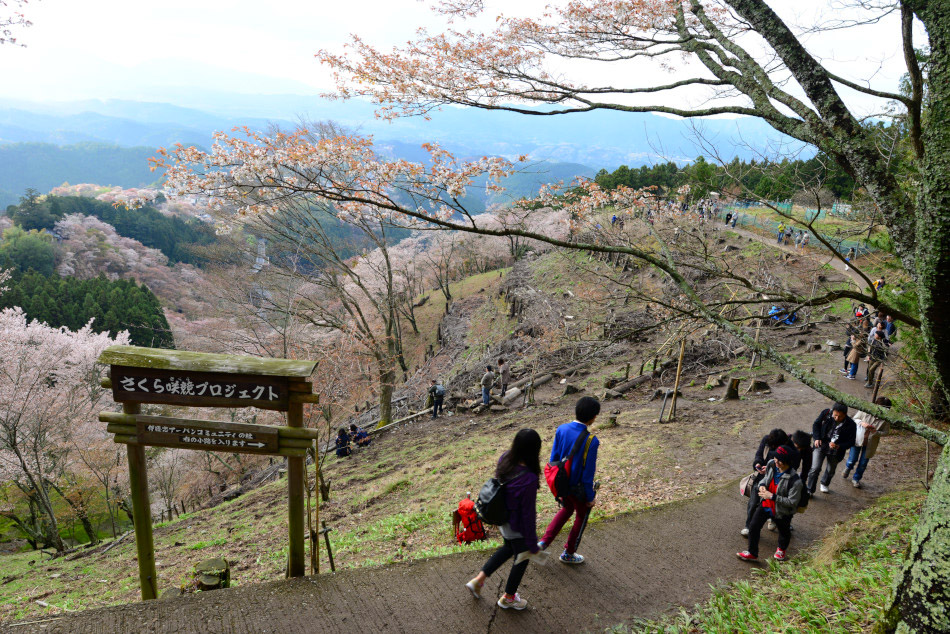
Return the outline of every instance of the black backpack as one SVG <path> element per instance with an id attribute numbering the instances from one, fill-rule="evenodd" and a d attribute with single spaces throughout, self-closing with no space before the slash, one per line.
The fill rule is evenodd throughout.
<path id="1" fill-rule="evenodd" d="M 492 525 L 501 525 L 508 522 L 508 511 L 504 484 L 496 478 L 490 478 L 482 487 L 475 501 L 475 509 L 482 522 Z"/>

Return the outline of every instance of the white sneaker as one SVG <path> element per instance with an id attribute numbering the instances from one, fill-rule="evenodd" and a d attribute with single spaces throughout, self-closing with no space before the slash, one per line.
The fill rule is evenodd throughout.
<path id="1" fill-rule="evenodd" d="M 582 555 L 576 553 L 570 554 L 565 550 L 560 556 L 559 558 L 561 562 L 566 564 L 575 565 L 584 563 L 585 559 Z"/>
<path id="2" fill-rule="evenodd" d="M 748 528 L 744 528 L 740 530 L 740 535 L 748 537 L 750 531 L 749 530 Z"/>
<path id="3" fill-rule="evenodd" d="M 770 519 L 767 523 L 767 529 L 770 531 L 775 531 L 777 527 L 774 521 Z"/>
<path id="4" fill-rule="evenodd" d="M 858 488 L 858 489 L 862 488 L 862 486 L 861 482 L 856 480 L 852 480 L 852 484 L 854 488 Z"/>
<path id="5" fill-rule="evenodd" d="M 483 584 L 477 583 L 476 579 L 472 579 L 472 580 L 465 584 L 465 586 L 472 594 L 476 599 L 481 599 L 481 591 Z"/>
<path id="6" fill-rule="evenodd" d="M 823 484 L 821 484 L 819 488 L 822 493 L 830 493 L 830 491 L 829 487 Z"/>
<path id="7" fill-rule="evenodd" d="M 527 606 L 527 600 L 521 598 L 519 594 L 515 593 L 513 600 L 508 600 L 504 594 L 500 597 L 497 603 L 498 606 L 504 609 L 524 610 Z"/>

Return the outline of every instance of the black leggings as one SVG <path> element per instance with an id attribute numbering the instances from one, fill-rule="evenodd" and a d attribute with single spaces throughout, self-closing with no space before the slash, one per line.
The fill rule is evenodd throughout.
<path id="1" fill-rule="evenodd" d="M 529 549 L 524 538 L 504 539 L 503 544 L 488 560 L 482 569 L 486 576 L 490 576 L 504 563 L 510 558 L 516 557 L 520 553 Z M 526 560 L 513 566 L 509 574 L 505 587 L 505 593 L 512 595 L 516 593 L 529 562 Z"/>

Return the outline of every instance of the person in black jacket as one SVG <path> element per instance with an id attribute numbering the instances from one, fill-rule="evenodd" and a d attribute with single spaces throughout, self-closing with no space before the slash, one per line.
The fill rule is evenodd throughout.
<path id="1" fill-rule="evenodd" d="M 812 438 L 813 443 L 812 466 L 808 474 L 807 487 L 810 493 L 814 493 L 823 463 L 828 462 L 821 479 L 820 490 L 824 493 L 830 493 L 829 487 L 838 464 L 844 457 L 848 450 L 855 444 L 856 424 L 847 414 L 847 405 L 837 401 L 831 409 L 824 409 L 813 423 Z"/>
<path id="2" fill-rule="evenodd" d="M 789 437 L 784 430 L 776 428 L 772 430 L 766 435 L 761 440 L 753 461 L 753 469 L 760 474 L 765 473 L 767 463 L 775 457 L 776 448 L 790 443 Z M 745 527 L 739 532 L 744 536 L 749 535 L 749 527 L 754 513 L 761 501 L 758 497 L 754 486 L 747 505 L 747 517 Z M 773 530 L 773 522 L 769 520 L 769 529 Z"/>
<path id="3" fill-rule="evenodd" d="M 772 430 L 760 440 L 760 444 L 756 452 L 753 463 L 753 468 L 760 473 L 764 473 L 766 464 L 774 457 L 774 453 L 777 448 L 790 442 L 787 434 L 784 430 L 776 428 Z"/>
<path id="4" fill-rule="evenodd" d="M 800 458 L 800 465 L 794 465 L 794 468 L 799 471 L 800 475 L 804 481 L 811 469 L 812 461 L 811 436 L 806 431 L 800 430 L 796 430 L 790 437 L 792 445 L 798 450 Z"/>

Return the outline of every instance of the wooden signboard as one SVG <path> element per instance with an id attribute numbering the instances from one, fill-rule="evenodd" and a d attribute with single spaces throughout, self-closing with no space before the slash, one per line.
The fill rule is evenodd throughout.
<path id="1" fill-rule="evenodd" d="M 209 407 L 248 407 L 284 411 L 288 410 L 288 379 L 278 377 L 183 371 L 118 366 L 112 365 L 111 372 L 113 399 L 117 402 L 131 402 Z"/>
<path id="2" fill-rule="evenodd" d="M 304 498 L 306 472 L 305 457 L 316 438 L 316 430 L 303 428 L 303 404 L 320 402 L 308 381 L 316 366 L 315 362 L 202 353 L 112 345 L 100 355 L 99 362 L 111 366 L 110 378 L 103 384 L 112 388 L 114 400 L 123 405 L 123 412 L 101 412 L 100 417 L 117 442 L 127 444 L 127 449 L 140 582 L 143 599 L 155 599 L 159 593 L 153 543 L 145 446 L 152 446 L 284 456 L 287 460 L 289 546 L 287 576 L 301 576 L 305 573 Z M 287 412 L 287 427 L 281 427 L 141 415 L 142 403 L 203 407 L 243 408 L 250 407 Z"/>

